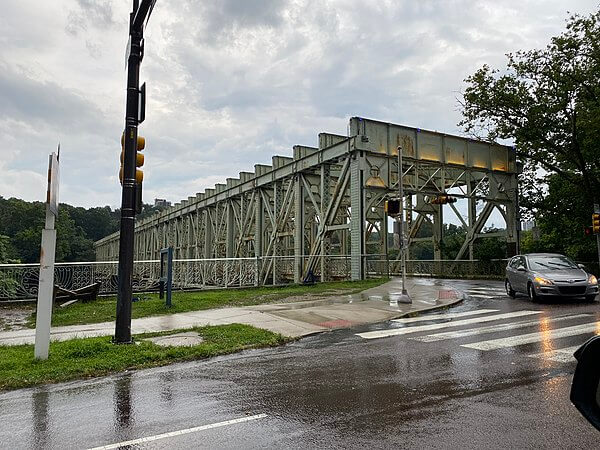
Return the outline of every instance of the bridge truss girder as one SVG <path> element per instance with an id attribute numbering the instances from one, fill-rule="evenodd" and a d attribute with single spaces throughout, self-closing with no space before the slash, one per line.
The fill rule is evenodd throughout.
<path id="1" fill-rule="evenodd" d="M 220 184 L 136 224 L 135 260 L 157 259 L 161 248 L 173 246 L 175 259 L 244 258 L 255 257 L 260 265 L 258 280 L 259 284 L 299 282 L 312 274 L 323 280 L 332 279 L 343 273 L 349 255 L 351 279 L 363 279 L 367 273 L 367 258 L 388 258 L 388 220 L 383 209 L 384 199 L 397 196 L 399 173 L 395 143 L 403 146 L 402 178 L 405 192 L 409 244 L 416 242 L 419 229 L 426 222 L 432 223 L 434 256 L 440 260 L 443 235 L 443 207 L 426 202 L 426 197 L 447 193 L 467 200 L 467 218 L 463 217 L 454 204 L 449 206 L 468 232 L 457 258 L 473 257 L 473 245 L 493 210 L 497 209 L 506 221 L 506 240 L 515 250 L 518 242 L 517 211 L 517 179 L 514 161 L 508 159 L 503 170 L 494 170 L 492 156 L 485 167 L 477 167 L 473 164 L 457 164 L 440 157 L 436 160 L 422 157 L 430 147 L 419 147 L 420 130 L 352 118 L 350 129 L 355 135 L 348 137 L 326 134 L 319 135 L 319 148 L 294 146 L 294 158 L 274 156 L 271 166 L 255 165 L 255 173 L 241 172 L 239 179 L 228 178 L 226 184 Z M 118 233 L 96 242 L 98 260 L 118 259 Z M 444 139 L 456 146 L 459 138 L 425 132 L 441 139 L 440 154 L 456 151 Z M 367 179 L 376 173 L 385 187 L 373 188 L 366 186 Z M 466 142 L 463 158 L 476 159 Z M 491 154 L 507 147 L 487 145 Z M 481 152 L 481 143 L 474 143 L 475 150 Z M 478 213 L 477 203 L 484 205 Z"/>

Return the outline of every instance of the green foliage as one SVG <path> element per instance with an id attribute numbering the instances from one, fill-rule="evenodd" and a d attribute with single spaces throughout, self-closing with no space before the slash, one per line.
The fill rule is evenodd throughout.
<path id="1" fill-rule="evenodd" d="M 554 252 L 564 254 L 578 261 L 592 261 L 597 260 L 596 236 L 585 236 L 584 231 L 584 225 L 591 225 L 591 209 L 582 198 L 580 187 L 571 183 L 556 175 L 547 176 L 548 189 L 547 193 L 539 202 L 540 207 L 537 213 L 537 223 L 539 230 L 539 239 L 535 240 L 532 231 L 522 233 L 521 245 L 523 253 L 536 252 Z"/>
<path id="2" fill-rule="evenodd" d="M 14 258 L 15 252 L 8 236 L 0 235 L 0 264 L 9 263 L 15 263 L 19 261 Z M 10 295 L 16 293 L 17 286 L 17 282 L 11 278 L 6 274 L 0 271 L 0 290 Z"/>
<path id="3" fill-rule="evenodd" d="M 55 225 L 57 232 L 56 262 L 85 261 L 95 261 L 94 242 L 108 235 L 118 231 L 120 222 L 120 209 L 112 210 L 109 206 L 89 208 L 75 207 L 61 202 L 59 209 L 59 215 Z M 27 202 L 23 200 L 14 198 L 6 199 L 0 197 L 0 234 L 8 237 L 8 242 L 0 241 L 0 259 L 6 253 L 5 260 L 19 260 L 26 263 L 38 262 L 40 253 L 41 233 L 45 223 L 45 204 L 41 202 Z M 141 214 L 136 217 L 141 219 L 157 212 L 160 208 L 144 204 Z"/>
<path id="4" fill-rule="evenodd" d="M 455 259 L 459 251 L 462 246 L 466 236 L 466 231 L 464 227 L 451 224 L 444 224 L 443 237 L 441 244 L 442 258 L 451 260 Z"/>
<path id="5" fill-rule="evenodd" d="M 452 224 L 443 224 L 443 237 L 441 245 L 442 259 L 451 260 L 455 259 L 463 244 L 467 235 L 465 227 Z M 474 244 L 474 259 L 483 260 L 501 259 L 506 258 L 506 243 L 505 239 L 495 236 L 489 237 L 482 237 L 476 240 Z M 434 254 L 433 243 L 430 241 L 418 241 L 411 245 L 410 259 L 417 260 L 430 260 L 434 259 Z M 433 231 L 430 223 L 426 222 L 420 227 L 417 237 L 430 237 Z M 389 255 L 391 259 L 395 259 L 399 251 L 390 245 Z M 501 230 L 492 227 L 483 230 L 481 234 L 490 233 L 495 233 Z M 462 259 L 468 258 L 468 253 Z"/>
<path id="6" fill-rule="evenodd" d="M 114 211 L 108 206 L 91 208 L 87 209 L 80 207 L 76 207 L 66 204 L 60 204 L 61 209 L 65 210 L 75 224 L 83 229 L 86 237 L 92 241 L 96 241 L 118 230 L 119 224 L 120 214 L 118 210 Z"/>
<path id="7" fill-rule="evenodd" d="M 17 255 L 9 237 L 4 235 L 0 235 L 0 264 L 9 263 L 17 263 L 19 262 L 16 258 Z"/>
<path id="8" fill-rule="evenodd" d="M 33 345 L 8 346 L 0 346 L 0 391 L 4 390 L 94 376 L 99 376 L 128 369 L 137 369 L 163 365 L 175 362 L 205 358 L 230 353 L 244 349 L 282 345 L 289 340 L 281 335 L 246 325 L 232 324 L 233 325 L 210 326 L 194 328 L 204 339 L 203 343 L 188 347 L 162 347 L 143 339 L 166 333 L 153 333 L 134 336 L 139 345 L 113 345 L 110 337 L 75 339 L 62 342 L 50 342 L 49 359 L 45 361 L 35 360 Z M 168 331 L 169 335 L 185 330 Z"/>
<path id="9" fill-rule="evenodd" d="M 503 70 L 493 69 L 485 65 L 465 80 L 467 84 L 462 105 L 463 119 L 460 123 L 468 133 L 491 140 L 502 139 L 512 140 L 516 145 L 517 156 L 524 164 L 524 174 L 520 177 L 522 216 L 527 219 L 536 218 L 541 234 L 540 240 L 534 241 L 526 234 L 523 243 L 524 250 L 557 251 L 579 259 L 594 258 L 593 244 L 583 236 L 583 226 L 589 224 L 593 203 L 600 201 L 600 80 L 600 11 L 588 16 L 573 15 L 567 20 L 566 29 L 543 49 L 523 51 L 508 55 L 507 67 Z"/>
<path id="10" fill-rule="evenodd" d="M 505 240 L 497 237 L 482 237 L 477 240 L 474 245 L 474 259 L 484 261 L 488 261 L 496 259 L 503 259 L 507 257 L 506 252 L 507 246 Z"/>
<path id="11" fill-rule="evenodd" d="M 22 262 L 29 263 L 39 261 L 41 238 L 41 232 L 45 223 L 45 204 L 41 202 L 27 202 L 16 198 L 6 199 L 0 197 L 0 233 L 9 237 L 9 242 L 6 247 L 12 259 L 17 259 Z M 59 210 L 59 215 L 55 224 L 57 231 L 56 258 L 57 262 L 68 261 L 93 261 L 95 257 L 93 245 L 93 241 L 82 227 L 70 214 L 75 209 L 85 210 L 61 204 Z M 76 220 L 81 220 L 82 216 L 75 215 Z M 83 225 L 90 225 L 84 221 L 82 221 Z"/>

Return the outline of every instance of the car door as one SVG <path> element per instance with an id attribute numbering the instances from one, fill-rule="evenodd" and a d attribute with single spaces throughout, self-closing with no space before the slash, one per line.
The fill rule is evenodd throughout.
<path id="1" fill-rule="evenodd" d="M 516 286 L 516 269 L 518 261 L 518 256 L 514 256 L 509 262 L 506 268 L 506 276 L 513 290 L 515 290 Z"/>
<path id="2" fill-rule="evenodd" d="M 527 272 L 526 259 L 522 255 L 517 258 L 514 274 L 515 283 L 513 285 L 513 289 L 519 292 L 526 293 L 527 291 Z"/>

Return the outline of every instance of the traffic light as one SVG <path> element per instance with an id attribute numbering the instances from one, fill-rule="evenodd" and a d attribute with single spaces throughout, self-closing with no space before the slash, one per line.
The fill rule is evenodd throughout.
<path id="1" fill-rule="evenodd" d="M 584 235 L 587 236 L 591 236 L 593 234 L 593 230 L 592 227 L 588 226 L 584 226 Z"/>
<path id="2" fill-rule="evenodd" d="M 145 138 L 141 136 L 137 136 L 136 154 L 136 169 L 135 178 L 138 185 L 142 183 L 143 179 L 143 171 L 137 168 L 143 166 L 144 162 L 144 155 L 139 152 L 145 148 Z M 124 133 L 121 138 L 121 142 L 122 150 L 120 157 L 121 166 L 119 173 L 119 178 L 122 185 L 123 182 L 123 168 L 125 148 L 125 138 Z"/>
<path id="3" fill-rule="evenodd" d="M 429 199 L 429 203 L 432 204 L 442 204 L 455 203 L 457 200 L 457 198 L 446 194 L 441 194 L 437 196 Z"/>
<path id="4" fill-rule="evenodd" d="M 600 213 L 596 213 L 592 214 L 592 229 L 594 234 L 600 234 Z"/>
<path id="5" fill-rule="evenodd" d="M 397 199 L 391 199 L 385 201 L 384 208 L 385 212 L 390 216 L 395 216 L 399 214 L 400 214 L 400 201 Z"/>

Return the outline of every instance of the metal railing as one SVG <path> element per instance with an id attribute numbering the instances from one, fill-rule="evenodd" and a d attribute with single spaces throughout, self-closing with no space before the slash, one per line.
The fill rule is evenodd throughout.
<path id="1" fill-rule="evenodd" d="M 296 260 L 294 256 L 271 257 L 195 259 L 173 259 L 173 289 L 186 290 L 212 288 L 247 287 L 267 284 L 285 284 L 294 282 L 294 269 Z M 100 262 L 55 263 L 55 284 L 65 289 L 74 290 L 99 282 L 101 295 L 116 294 L 118 287 L 118 261 Z M 25 300 L 37 298 L 39 278 L 39 264 L 0 264 L 0 301 L 13 300 Z M 160 274 L 160 261 L 156 260 L 134 261 L 133 274 L 133 291 L 138 292 L 158 290 Z M 321 278 L 321 268 L 320 259 L 325 258 L 327 274 L 326 279 L 334 280 L 350 278 L 350 256 L 333 256 L 320 256 L 314 274 Z M 307 261 L 309 257 L 303 257 L 303 262 Z"/>
<path id="2" fill-rule="evenodd" d="M 420 276 L 444 278 L 476 278 L 501 279 L 504 277 L 505 269 L 507 262 L 506 258 L 496 260 L 406 260 L 406 274 L 413 276 Z M 368 276 L 396 276 L 401 275 L 401 268 L 399 260 L 390 260 L 369 256 L 366 259 L 366 272 Z"/>
<path id="3" fill-rule="evenodd" d="M 177 259 L 173 261 L 173 290 L 238 287 L 293 283 L 295 278 L 294 271 L 297 261 L 294 256 L 272 256 L 259 258 Z M 500 279 L 504 277 L 506 260 L 471 261 L 467 260 L 407 260 L 407 275 L 445 278 L 477 278 Z M 117 286 L 118 261 L 98 262 L 56 263 L 55 268 L 55 284 L 70 290 L 81 288 L 96 282 L 100 283 L 100 295 L 116 294 Z M 0 301 L 37 298 L 39 270 L 39 264 L 0 264 Z M 321 255 L 316 257 L 313 274 L 319 280 L 331 281 L 351 279 L 351 255 Z M 160 274 L 160 260 L 134 262 L 133 291 L 140 292 L 158 290 Z M 399 260 L 387 260 L 384 255 L 362 255 L 363 265 L 366 277 L 384 277 L 401 274 Z M 590 272 L 598 274 L 598 263 L 583 263 Z M 301 256 L 302 268 L 306 267 L 309 257 Z M 324 266 L 326 274 L 321 273 Z"/>

